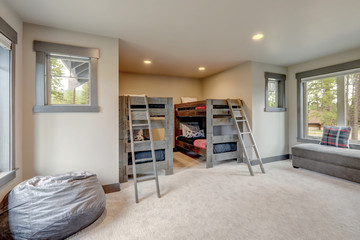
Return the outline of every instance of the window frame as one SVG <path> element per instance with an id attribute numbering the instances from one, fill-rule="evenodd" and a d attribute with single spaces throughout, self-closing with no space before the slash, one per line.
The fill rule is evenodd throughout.
<path id="1" fill-rule="evenodd" d="M 341 72 L 353 70 L 360 69 L 360 60 L 351 61 L 343 63 L 320 68 L 301 72 L 295 74 L 297 81 L 297 141 L 305 143 L 320 143 L 320 140 L 309 138 L 304 137 L 304 116 L 305 118 L 304 111 L 304 88 L 302 79 L 320 77 L 323 75 L 336 74 L 341 74 Z M 360 144 L 350 143 L 350 148 L 360 150 Z"/>
<path id="2" fill-rule="evenodd" d="M 0 17 L 0 33 L 6 37 L 11 41 L 11 52 L 9 61 L 10 63 L 10 69 L 9 73 L 10 73 L 9 81 L 11 81 L 10 88 L 10 107 L 9 105 L 10 111 L 10 138 L 9 143 L 10 147 L 9 152 L 10 154 L 8 171 L 0 172 L 0 188 L 5 185 L 16 177 L 15 158 L 15 46 L 17 43 L 17 33 L 4 19 Z"/>
<path id="3" fill-rule="evenodd" d="M 266 72 L 264 73 L 265 81 L 265 106 L 264 111 L 267 112 L 285 112 L 286 110 L 286 100 L 285 85 L 286 75 L 277 73 Z M 278 81 L 278 106 L 281 106 L 279 107 L 269 107 L 268 97 L 269 97 L 268 85 L 269 81 L 270 78 L 275 80 Z"/>
<path id="4" fill-rule="evenodd" d="M 34 45 L 33 48 L 36 53 L 36 103 L 33 109 L 33 113 L 62 112 L 99 112 L 97 88 L 97 70 L 99 55 L 99 49 L 93 48 L 80 47 L 76 46 L 54 43 L 39 41 L 34 41 Z M 58 104 L 52 105 L 48 104 L 48 94 L 47 94 L 49 86 L 47 72 L 47 56 L 53 54 L 63 55 L 77 57 L 85 57 L 90 59 L 90 79 L 89 83 L 90 93 L 90 105 L 64 105 Z"/>

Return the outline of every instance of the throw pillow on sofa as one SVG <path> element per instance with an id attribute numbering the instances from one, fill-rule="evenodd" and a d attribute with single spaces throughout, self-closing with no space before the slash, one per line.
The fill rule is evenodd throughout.
<path id="1" fill-rule="evenodd" d="M 328 126 L 326 124 L 323 128 L 323 134 L 320 143 L 321 145 L 325 145 L 338 147 L 345 148 L 349 148 L 349 140 L 351 129 L 351 127 L 350 127 Z"/>

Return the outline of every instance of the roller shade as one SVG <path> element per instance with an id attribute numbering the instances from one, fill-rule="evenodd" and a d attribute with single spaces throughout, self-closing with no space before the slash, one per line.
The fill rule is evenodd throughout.
<path id="1" fill-rule="evenodd" d="M 351 74 L 358 73 L 360 72 L 360 68 L 358 68 L 349 70 L 334 72 L 332 73 L 319 75 L 310 77 L 302 78 L 301 77 L 301 82 L 306 82 L 314 80 L 318 80 L 320 79 L 334 77 L 338 77 Z"/>
<path id="2" fill-rule="evenodd" d="M 6 49 L 9 50 L 11 49 L 11 41 L 6 37 L 2 34 L 0 32 L 0 45 L 1 47 Z"/>

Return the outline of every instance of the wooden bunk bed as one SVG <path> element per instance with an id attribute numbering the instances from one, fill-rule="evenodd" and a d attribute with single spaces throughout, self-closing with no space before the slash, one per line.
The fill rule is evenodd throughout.
<path id="1" fill-rule="evenodd" d="M 226 100 L 216 99 L 207 99 L 207 100 L 178 104 L 175 105 L 175 144 L 177 149 L 180 148 L 190 151 L 202 156 L 206 157 L 206 167 L 209 168 L 213 167 L 213 162 L 216 161 L 230 159 L 235 159 L 239 162 L 243 162 L 243 153 L 241 145 L 234 127 L 233 120 Z M 200 123 L 199 124 L 200 129 L 204 129 L 206 142 L 206 149 L 194 145 L 190 139 L 184 139 L 182 135 L 181 123 L 194 122 Z M 233 147 L 231 151 L 219 152 L 215 153 L 214 148 L 223 144 L 236 144 L 234 149 Z M 231 99 L 230 102 L 234 108 L 239 108 L 237 99 Z M 222 128 L 228 128 L 225 134 L 223 133 Z"/>
<path id="2" fill-rule="evenodd" d="M 163 128 L 164 138 L 160 140 L 158 139 L 154 139 L 154 144 L 157 162 L 157 170 L 165 170 L 165 175 L 173 174 L 173 127 L 174 123 L 173 102 L 173 98 L 148 97 L 149 109 L 151 120 L 151 126 L 153 130 L 158 131 Z M 132 175 L 131 147 L 129 137 L 129 123 L 128 98 L 125 96 L 120 96 L 119 99 L 119 176 L 119 182 L 128 182 L 128 175 Z M 145 140 L 136 144 L 135 149 L 136 154 L 143 154 L 136 157 L 137 158 L 147 158 L 145 155 L 147 154 L 151 156 L 150 146 L 150 142 Z M 136 168 L 138 174 L 153 172 L 153 167 L 152 162 L 144 161 L 144 163 L 137 163 Z M 145 108 L 143 98 L 132 98 L 131 108 Z M 144 123 L 139 120 L 139 124 Z M 136 115 L 140 113 L 132 113 Z"/>

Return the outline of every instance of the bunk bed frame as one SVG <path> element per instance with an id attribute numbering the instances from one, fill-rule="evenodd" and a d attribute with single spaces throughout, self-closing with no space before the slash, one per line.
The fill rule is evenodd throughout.
<path id="1" fill-rule="evenodd" d="M 234 126 L 232 117 L 226 100 L 216 99 L 207 99 L 207 100 L 178 104 L 175 105 L 175 142 L 176 148 L 184 149 L 193 152 L 206 158 L 206 167 L 209 168 L 213 167 L 214 160 L 215 161 L 230 159 L 237 159 L 238 162 L 243 162 L 243 151 L 236 131 L 231 131 L 231 134 L 225 135 L 214 135 L 214 128 L 220 128 L 224 126 Z M 180 127 L 180 123 L 185 122 L 195 122 L 199 122 L 200 128 L 205 129 L 206 135 L 206 140 L 207 148 L 203 149 L 182 141 L 177 140 L 177 137 L 183 135 Z M 214 144 L 223 143 L 233 143 L 237 143 L 237 151 L 218 153 L 214 154 L 213 151 Z M 230 99 L 231 104 L 236 107 L 238 106 L 237 99 Z M 195 108 L 200 107 L 200 110 Z"/>
<path id="2" fill-rule="evenodd" d="M 164 140 L 154 141 L 155 150 L 165 150 L 165 160 L 161 161 L 157 161 L 157 170 L 165 170 L 165 174 L 168 175 L 173 174 L 173 129 L 174 123 L 173 102 L 173 98 L 148 97 L 149 109 L 151 120 L 151 125 L 152 129 L 164 129 Z M 128 182 L 128 175 L 132 175 L 132 165 L 128 165 L 129 157 L 129 153 L 131 153 L 131 145 L 129 139 L 129 123 L 128 98 L 125 96 L 120 96 L 119 99 L 119 182 Z M 136 168 L 138 174 L 153 172 L 153 166 L 152 162 L 140 163 L 142 164 L 137 163 Z M 150 151 L 151 149 L 149 141 L 136 143 L 135 151 Z M 139 98 L 133 97 L 132 100 L 132 107 L 144 108 L 144 100 L 140 96 Z M 138 123 L 142 123 L 140 120 Z"/>

